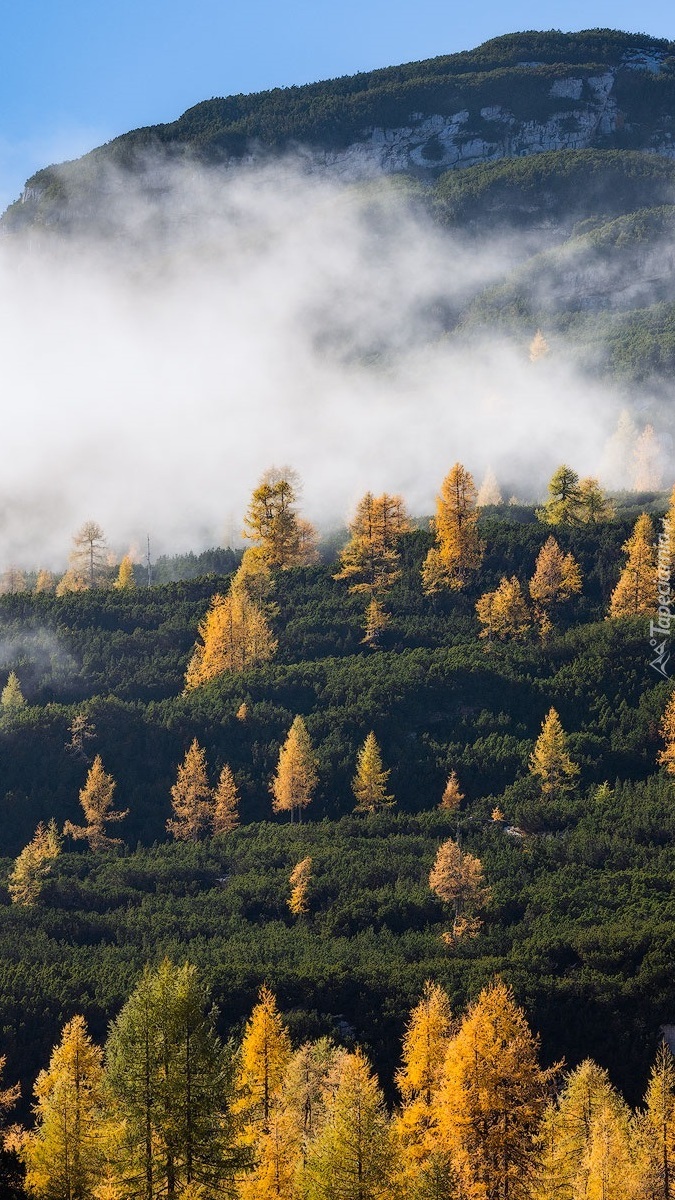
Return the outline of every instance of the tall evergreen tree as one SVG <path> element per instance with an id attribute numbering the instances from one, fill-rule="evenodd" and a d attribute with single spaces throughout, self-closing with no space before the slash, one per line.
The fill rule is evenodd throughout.
<path id="1" fill-rule="evenodd" d="M 542 509 L 538 510 L 537 517 L 546 524 L 566 526 L 579 524 L 581 517 L 581 508 L 582 500 L 578 473 L 564 463 L 554 473 L 548 485 L 548 497 Z"/>
<path id="2" fill-rule="evenodd" d="M 245 1160 L 236 1148 L 229 1106 L 232 1091 L 231 1062 L 215 1032 L 212 1017 L 204 1016 L 208 997 L 194 966 L 187 964 L 179 967 L 165 959 L 156 970 L 148 968 L 112 1026 L 106 1049 L 106 1078 L 118 1135 L 113 1155 L 113 1175 L 121 1186 L 125 1200 L 178 1200 L 190 1186 L 206 1199 L 234 1193 L 234 1178 Z"/>

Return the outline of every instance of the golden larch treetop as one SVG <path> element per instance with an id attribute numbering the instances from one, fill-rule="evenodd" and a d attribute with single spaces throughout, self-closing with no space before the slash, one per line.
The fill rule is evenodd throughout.
<path id="1" fill-rule="evenodd" d="M 675 691 L 672 691 L 664 712 L 660 727 L 660 733 L 664 743 L 663 749 L 659 751 L 657 758 L 659 765 L 663 766 L 669 775 L 675 776 Z"/>
<path id="2" fill-rule="evenodd" d="M 40 822 L 30 843 L 24 848 L 16 859 L 8 880 L 8 890 L 13 903 L 29 907 L 34 905 L 38 902 L 45 881 L 51 870 L 51 865 L 61 852 L 61 838 L 53 818 L 47 825 Z"/>
<path id="3" fill-rule="evenodd" d="M 176 783 L 171 787 L 172 808 L 175 815 L 166 822 L 167 831 L 177 840 L 196 841 L 205 835 L 211 826 L 213 808 L 212 793 L 208 780 L 205 752 L 195 737 L 178 769 Z"/>
<path id="4" fill-rule="evenodd" d="M 312 875 L 312 858 L 307 856 L 297 863 L 291 872 L 289 879 L 291 887 L 291 894 L 287 903 L 292 914 L 296 916 L 304 915 L 309 912 L 309 887 Z"/>
<path id="5" fill-rule="evenodd" d="M 227 834 L 233 832 L 240 824 L 239 808 L 240 804 L 240 797 L 232 771 L 228 764 L 224 764 L 220 774 L 218 784 L 213 795 L 213 802 L 212 825 L 214 834 Z"/>
<path id="6" fill-rule="evenodd" d="M 627 556 L 627 560 L 610 600 L 609 618 L 618 618 L 655 612 L 658 606 L 658 563 L 653 522 L 649 514 L 643 513 L 637 520 L 631 535 L 621 548 Z"/>
<path id="7" fill-rule="evenodd" d="M 460 788 L 457 772 L 453 769 L 449 775 L 439 804 L 439 808 L 448 812 L 455 812 L 460 808 L 462 801 L 466 798 Z"/>
<path id="8" fill-rule="evenodd" d="M 511 990 L 500 980 L 484 989 L 463 1018 L 458 1031 L 448 1047 L 440 1099 L 441 1133 L 459 1178 L 461 1195 L 474 1199 L 492 1197 L 496 1200 L 530 1200 L 537 1164 L 535 1138 L 556 1068 L 543 1071 L 538 1062 L 539 1042 L 530 1030 L 523 1010 L 516 1004 Z"/>
<path id="9" fill-rule="evenodd" d="M 351 592 L 364 592 L 376 597 L 387 591 L 401 575 L 399 539 L 412 528 L 402 497 L 385 493 L 377 497 L 369 492 L 358 503 L 354 517 L 349 525 L 350 537 L 340 553 L 340 570 L 334 576 L 335 580 L 349 582 Z"/>
<path id="10" fill-rule="evenodd" d="M 72 837 L 76 840 L 86 840 L 91 851 L 98 852 L 122 844 L 122 839 L 110 837 L 106 831 L 106 826 L 123 820 L 128 814 L 128 809 L 122 811 L 113 809 L 113 797 L 116 785 L 112 776 L 105 772 L 101 757 L 97 754 L 89 771 L 84 785 L 79 794 L 80 803 L 84 813 L 86 826 L 78 826 L 67 820 L 64 826 L 64 834 Z"/>
<path id="11" fill-rule="evenodd" d="M 478 636 L 489 641 L 523 640 L 532 625 L 532 618 L 520 582 L 515 575 L 510 578 L 502 577 L 499 586 L 494 591 L 483 594 L 476 603 L 476 611 L 481 628 Z"/>
<path id="12" fill-rule="evenodd" d="M 448 838 L 439 848 L 429 876 L 429 889 L 451 908 L 453 916 L 453 929 L 445 940 L 448 946 L 463 938 L 476 936 L 481 926 L 478 914 L 489 902 L 490 890 L 486 884 L 482 864 L 479 858 L 462 850 L 457 841 Z"/>
<path id="13" fill-rule="evenodd" d="M 484 547 L 479 535 L 476 488 L 472 476 L 461 463 L 456 463 L 443 481 L 440 492 L 436 500 L 436 510 L 433 525 L 436 543 L 429 551 L 422 567 L 422 580 L 425 593 L 430 594 L 446 589 L 457 590 L 463 587 L 472 573 L 478 570 L 483 559 Z"/>
<path id="14" fill-rule="evenodd" d="M 259 1130 L 267 1132 L 272 1112 L 282 1103 L 282 1087 L 286 1069 L 291 1058 L 291 1046 L 289 1034 L 277 1006 L 276 997 L 264 984 L 260 989 L 257 1003 L 246 1026 L 239 1057 L 235 1100 L 232 1108 L 239 1116 L 245 1128 L 245 1138 L 252 1141 Z"/>
<path id="15" fill-rule="evenodd" d="M 357 771 L 352 783 L 352 789 L 357 802 L 354 811 L 374 813 L 381 808 L 394 804 L 394 797 L 385 791 L 390 773 L 389 769 L 384 770 L 380 750 L 374 732 L 370 731 L 357 756 Z"/>
<path id="16" fill-rule="evenodd" d="M 552 706 L 544 720 L 529 762 L 530 773 L 539 780 L 542 794 L 547 797 L 563 794 L 573 789 L 580 772 L 579 766 L 573 762 L 568 749 L 568 737 L 564 731 L 557 711 Z"/>
<path id="17" fill-rule="evenodd" d="M 275 813 L 288 812 L 292 822 L 296 811 L 301 822 L 303 810 L 310 804 L 318 782 L 318 774 L 315 755 L 304 720 L 299 714 L 294 720 L 286 739 L 280 751 L 276 773 L 270 786 L 272 797 L 272 806 Z"/>

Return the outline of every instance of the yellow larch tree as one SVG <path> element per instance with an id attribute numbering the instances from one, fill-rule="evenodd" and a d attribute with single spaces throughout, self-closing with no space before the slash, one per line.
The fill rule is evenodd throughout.
<path id="1" fill-rule="evenodd" d="M 26 1186 L 30 1195 L 50 1199 L 86 1200 L 92 1196 L 102 1170 L 103 1084 L 102 1051 L 91 1042 L 83 1016 L 75 1016 L 64 1028 L 61 1041 L 52 1054 L 48 1068 L 40 1073 L 35 1085 L 36 1129 L 19 1142 L 18 1153 L 26 1169 Z"/>
<path id="2" fill-rule="evenodd" d="M 9 566 L 0 577 L 0 594 L 7 595 L 22 593 L 27 590 L 27 586 L 25 574 L 21 569 L 15 566 Z"/>
<path id="3" fill-rule="evenodd" d="M 490 900 L 490 890 L 486 885 L 481 861 L 475 856 L 462 850 L 458 843 L 452 839 L 446 839 L 439 848 L 429 876 L 429 888 L 453 911 L 453 924 L 451 934 L 443 936 L 446 943 L 452 945 L 461 939 L 476 936 L 482 926 L 478 914 Z"/>
<path id="4" fill-rule="evenodd" d="M 118 574 L 113 586 L 119 590 L 129 590 L 136 587 L 134 572 L 133 561 L 131 555 L 127 554 L 122 559 L 119 566 Z"/>
<path id="5" fill-rule="evenodd" d="M 205 835 L 212 821 L 213 806 L 212 793 L 208 780 L 205 752 L 195 737 L 178 769 L 176 782 L 171 789 L 172 805 L 174 817 L 167 820 L 166 828 L 176 840 L 196 841 Z"/>
<path id="6" fill-rule="evenodd" d="M 239 810 L 240 798 L 236 783 L 229 764 L 225 764 L 222 768 L 217 786 L 213 794 L 212 825 L 214 835 L 232 833 L 240 824 Z"/>
<path id="7" fill-rule="evenodd" d="M 340 1057 L 335 1069 L 335 1077 L 330 1087 L 324 1126 L 308 1148 L 307 1162 L 300 1181 L 300 1193 L 308 1200 L 384 1200 L 386 1186 L 392 1170 L 392 1142 L 382 1093 L 366 1057 L 361 1050 Z"/>
<path id="8" fill-rule="evenodd" d="M 325 1038 L 315 1043 L 305 1043 L 290 1059 L 280 1086 L 278 1102 L 272 1107 L 266 1131 L 258 1130 L 253 1149 L 255 1162 L 254 1169 L 242 1178 L 238 1192 L 239 1200 L 298 1200 L 305 1195 L 301 1188 L 300 1178 L 306 1165 L 309 1148 L 324 1122 L 329 1088 L 328 1077 L 335 1074 L 336 1063 L 347 1053 L 338 1050 Z"/>
<path id="9" fill-rule="evenodd" d="M 90 520 L 85 522 L 73 537 L 73 545 L 69 558 L 70 566 L 69 570 L 74 586 L 67 590 L 81 590 L 82 585 L 85 588 L 93 588 L 105 581 L 107 573 L 107 548 L 104 532 L 97 522 Z"/>
<path id="10" fill-rule="evenodd" d="M 15 712 L 24 707 L 26 703 L 17 674 L 12 670 L 9 674 L 5 685 L 0 694 L 0 705 L 4 711 L 8 713 Z"/>
<path id="11" fill-rule="evenodd" d="M 436 501 L 436 509 L 433 525 L 436 540 L 436 544 L 428 553 L 422 568 L 422 580 L 425 593 L 432 594 L 444 589 L 458 590 L 462 588 L 470 577 L 480 566 L 483 558 L 484 546 L 479 536 L 476 490 L 472 475 L 460 463 L 456 463 L 445 478 Z"/>
<path id="12" fill-rule="evenodd" d="M 490 468 L 488 468 L 477 494 L 476 501 L 476 507 L 479 508 L 496 505 L 502 505 L 503 499 L 494 471 Z"/>
<path id="13" fill-rule="evenodd" d="M 638 1179 L 632 1154 L 631 1139 L 631 1118 L 629 1108 L 621 1102 L 619 1106 L 603 1106 L 592 1121 L 585 1158 L 583 1188 L 578 1194 L 586 1200 L 606 1200 L 610 1197 L 615 1197 L 619 1200 L 638 1200 Z"/>
<path id="14" fill-rule="evenodd" d="M 37 574 L 34 591 L 39 594 L 42 593 L 50 593 L 54 591 L 55 587 L 55 582 L 53 573 L 49 569 L 41 568 Z"/>
<path id="15" fill-rule="evenodd" d="M 633 460 L 638 433 L 636 426 L 629 412 L 625 409 L 620 413 L 615 431 L 608 440 L 603 450 L 600 473 L 602 477 L 612 489 L 625 489 L 631 475 Z"/>
<path id="16" fill-rule="evenodd" d="M 13 903 L 29 907 L 35 905 L 39 899 L 45 880 L 50 873 L 52 864 L 61 852 L 61 839 L 53 819 L 46 825 L 40 822 L 30 843 L 24 848 L 16 859 L 8 880 L 8 890 Z"/>
<path id="17" fill-rule="evenodd" d="M 529 356 L 530 362 L 536 362 L 547 357 L 550 353 L 550 348 L 548 343 L 541 330 L 538 328 L 529 346 Z"/>
<path id="18" fill-rule="evenodd" d="M 460 806 L 465 797 L 460 788 L 457 772 L 452 770 L 447 780 L 439 806 L 440 809 L 449 812 L 456 812 Z"/>
<path id="19" fill-rule="evenodd" d="M 532 618 L 519 580 L 514 576 L 509 579 L 503 576 L 497 589 L 482 595 L 476 603 L 476 610 L 481 629 L 478 637 L 491 641 L 495 639 L 499 641 L 520 640 L 526 635 L 532 625 Z"/>
<path id="20" fill-rule="evenodd" d="M 295 1200 L 298 1194 L 295 1187 L 296 1176 L 301 1163 L 301 1144 L 296 1124 L 286 1106 L 278 1105 L 271 1113 L 265 1129 L 258 1132 L 254 1148 L 255 1164 L 253 1170 L 242 1177 L 237 1190 L 238 1200 Z"/>
<path id="21" fill-rule="evenodd" d="M 352 790 L 357 802 L 354 811 L 373 813 L 394 803 L 394 797 L 385 791 L 390 773 L 390 769 L 384 770 L 380 750 L 374 732 L 370 731 L 357 756 L 357 771 L 352 783 Z"/>
<path id="22" fill-rule="evenodd" d="M 661 447 L 652 425 L 647 424 L 639 437 L 635 446 L 633 461 L 632 480 L 633 490 L 637 492 L 652 492 L 661 490 L 663 479 L 663 468 Z"/>
<path id="23" fill-rule="evenodd" d="M 110 837 L 106 831 L 106 825 L 123 820 L 128 814 L 128 809 L 122 811 L 113 809 L 113 797 L 116 786 L 114 778 L 105 772 L 101 757 L 97 755 L 88 773 L 84 787 L 80 790 L 79 799 L 87 823 L 83 826 L 78 826 L 69 821 L 65 823 L 63 832 L 77 840 L 86 840 L 91 850 L 97 852 L 122 844 L 122 839 Z"/>
<path id="24" fill-rule="evenodd" d="M 435 1196 L 451 1199 L 451 1188 L 455 1182 L 448 1154 L 440 1144 L 438 1098 L 448 1045 L 454 1031 L 449 996 L 438 984 L 426 981 L 419 1004 L 412 1010 L 403 1041 L 402 1065 L 396 1075 L 396 1081 L 403 1100 L 402 1108 L 394 1120 L 392 1132 L 398 1150 L 396 1184 L 402 1195 L 425 1196 Z"/>
<path id="25" fill-rule="evenodd" d="M 623 1102 L 613 1087 L 606 1071 L 588 1058 L 566 1077 L 564 1085 L 556 1098 L 549 1100 L 537 1136 L 537 1154 L 539 1162 L 531 1200 L 579 1200 L 587 1195 L 590 1146 L 593 1129 L 603 1113 L 605 1123 L 609 1112 L 619 1116 L 622 1110 Z"/>
<path id="26" fill-rule="evenodd" d="M 660 732 L 665 744 L 663 749 L 659 753 L 657 758 L 658 764 L 664 766 L 668 774 L 675 776 L 675 690 L 669 698 L 661 723 Z"/>
<path id="27" fill-rule="evenodd" d="M 568 738 L 564 731 L 557 711 L 552 706 L 542 724 L 542 728 L 529 761 L 529 772 L 539 780 L 542 794 L 547 797 L 563 794 L 572 790 L 579 775 L 579 766 L 571 759 L 568 749 Z"/>
<path id="28" fill-rule="evenodd" d="M 324 1037 L 314 1042 L 306 1042 L 293 1054 L 286 1071 L 282 1087 L 284 1107 L 295 1127 L 304 1165 L 309 1147 L 324 1123 L 327 1105 L 339 1074 L 338 1065 L 347 1053 L 344 1049 L 336 1047 L 329 1038 Z"/>
<path id="29" fill-rule="evenodd" d="M 365 633 L 362 643 L 375 650 L 380 647 L 382 635 L 390 623 L 390 617 L 379 600 L 375 596 L 371 596 L 366 610 L 364 623 Z"/>
<path id="30" fill-rule="evenodd" d="M 269 626 L 268 615 L 272 612 L 268 600 L 272 577 L 265 562 L 256 551 L 247 551 L 226 595 L 217 594 L 212 598 L 209 609 L 197 628 L 200 641 L 196 644 L 186 672 L 185 689 L 189 691 L 224 673 L 240 673 L 273 657 L 278 645 Z"/>
<path id="31" fill-rule="evenodd" d="M 276 773 L 270 786 L 273 812 L 289 812 L 292 823 L 296 812 L 301 822 L 303 810 L 310 804 L 318 782 L 318 775 L 315 756 L 304 720 L 298 715 L 294 720 L 286 739 L 280 751 Z"/>
<path id="32" fill-rule="evenodd" d="M 312 858 L 307 856 L 296 864 L 291 872 L 289 879 L 291 887 L 291 895 L 287 902 L 291 913 L 295 916 L 306 915 L 309 911 L 309 887 L 312 875 Z"/>
<path id="33" fill-rule="evenodd" d="M 289 467 L 273 468 L 264 473 L 252 496 L 245 518 L 243 536 L 252 541 L 269 567 L 285 569 L 293 566 L 308 564 L 316 559 L 316 535 L 311 525 L 297 516 L 297 508 L 300 486 L 298 474 Z"/>
<path id="34" fill-rule="evenodd" d="M 652 1069 L 645 1098 L 645 1108 L 638 1116 L 636 1124 L 636 1164 L 644 1189 L 644 1195 L 657 1200 L 671 1200 L 675 1192 L 675 1065 L 671 1051 L 665 1043 L 660 1042 Z"/>
<path id="35" fill-rule="evenodd" d="M 665 515 L 664 527 L 670 541 L 670 571 L 672 575 L 675 570 L 675 486 L 670 493 L 670 501 L 668 507 L 668 511 Z"/>
<path id="36" fill-rule="evenodd" d="M 579 481 L 579 518 L 582 523 L 591 525 L 610 520 L 614 515 L 615 511 L 613 506 L 606 496 L 598 481 L 595 477 L 585 477 Z"/>
<path id="37" fill-rule="evenodd" d="M 460 1181 L 459 1193 L 468 1200 L 530 1200 L 530 1189 L 536 1166 L 535 1136 L 545 1105 L 554 1070 L 542 1070 L 538 1062 L 538 1039 L 531 1033 L 523 1010 L 516 1005 L 511 989 L 498 980 L 482 991 L 477 1001 L 469 1008 L 448 1048 L 440 1092 L 439 1117 L 442 1141 L 448 1151 Z"/>
<path id="38" fill-rule="evenodd" d="M 655 612 L 658 605 L 658 595 L 657 588 L 658 568 L 654 529 L 652 519 L 644 512 L 637 520 L 631 535 L 622 547 L 628 558 L 610 600 L 609 617 L 614 618 L 633 616 L 643 613 Z"/>
<path id="39" fill-rule="evenodd" d="M 563 553 L 556 539 L 550 535 L 537 557 L 534 574 L 529 584 L 529 593 L 534 604 L 537 618 L 544 631 L 551 627 L 551 615 L 555 606 L 580 593 L 582 589 L 581 571 L 572 553 Z"/>
<path id="40" fill-rule="evenodd" d="M 400 538 L 412 528 L 402 497 L 385 493 L 376 497 L 369 491 L 358 503 L 355 515 L 349 526 L 350 537 L 340 553 L 340 571 L 333 576 L 336 580 L 349 582 L 351 592 L 366 592 L 373 596 L 381 595 L 398 579 L 401 573 L 399 543 Z"/>
<path id="41" fill-rule="evenodd" d="M 283 1098 L 282 1089 L 285 1073 L 291 1058 L 291 1046 L 289 1034 L 278 1009 L 275 997 L 267 986 L 260 987 L 258 1002 L 247 1024 L 239 1054 L 233 1111 L 238 1114 L 243 1131 L 242 1137 L 245 1144 L 253 1144 L 260 1134 L 269 1132 L 271 1116 L 280 1108 Z"/>

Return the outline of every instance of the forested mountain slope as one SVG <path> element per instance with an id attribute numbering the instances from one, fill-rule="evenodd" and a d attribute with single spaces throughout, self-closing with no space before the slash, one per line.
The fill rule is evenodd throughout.
<path id="1" fill-rule="evenodd" d="M 276 987 L 297 1039 L 326 1032 L 366 1044 L 389 1086 L 401 1023 L 427 977 L 441 981 L 460 1005 L 497 972 L 513 984 L 542 1036 L 547 1061 L 564 1054 L 572 1065 L 592 1052 L 634 1100 L 641 1094 L 660 1026 L 675 1015 L 669 905 L 672 858 L 672 782 L 659 767 L 660 725 L 672 686 L 650 669 L 646 618 L 605 619 L 637 508 L 597 525 L 555 529 L 557 541 L 582 568 L 582 592 L 559 605 L 551 633 L 485 642 L 476 618 L 476 600 L 505 577 L 530 578 L 549 531 L 529 508 L 485 510 L 480 531 L 488 547 L 478 576 L 459 591 L 424 595 L 419 574 L 433 541 L 427 532 L 416 530 L 401 538 L 402 575 L 387 592 L 388 623 L 375 648 L 364 642 L 364 596 L 334 578 L 336 561 L 276 572 L 270 621 L 279 646 L 271 662 L 182 690 L 198 624 L 215 593 L 226 593 L 232 578 L 215 576 L 149 588 L 97 589 L 58 597 L 24 592 L 0 598 L 3 640 L 28 704 L 4 703 L 0 724 L 4 888 L 0 888 L 3 1044 L 16 1071 L 30 1078 L 44 1060 L 64 1018 L 83 1009 L 97 1037 L 124 1000 L 147 957 L 189 958 L 202 967 L 223 1010 L 222 1032 L 238 1029 L 263 980 Z M 80 823 L 78 796 L 95 753 L 116 782 L 115 808 L 129 813 L 112 830 L 122 845 L 93 853 L 68 837 L 33 906 L 12 905 L 6 889 L 15 858 L 39 822 Z M 241 797 L 241 828 L 194 843 L 173 843 L 166 830 L 177 769 L 194 738 L 204 750 L 210 784 L 229 763 Z M 448 910 L 429 889 L 429 873 L 440 842 L 459 834 L 463 846 L 480 857 L 492 895 L 479 936 L 448 948 L 441 937 L 448 924 Z M 301 714 L 316 752 L 319 783 L 301 826 L 273 813 L 270 785 L 288 729 Z M 543 796 L 530 772 L 531 749 L 552 706 L 559 714 L 580 777 L 558 794 Z M 353 814 L 356 754 L 370 730 L 376 733 L 395 806 L 385 813 Z M 295 920 L 288 911 L 291 870 L 306 855 L 313 859 L 309 914 Z M 464 797 L 457 812 L 438 809 L 449 772 L 456 770 Z M 83 719 L 91 739 L 77 745 L 75 719 Z M 662 496 L 638 498 L 662 512 Z"/>

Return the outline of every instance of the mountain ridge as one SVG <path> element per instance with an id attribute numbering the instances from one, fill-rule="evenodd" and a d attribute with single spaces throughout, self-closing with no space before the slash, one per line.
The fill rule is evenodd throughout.
<path id="1" fill-rule="evenodd" d="M 6 226 L 66 224 L 69 204 L 78 212 L 77 194 L 104 192 L 110 167 L 146 177 L 151 188 L 159 159 L 189 158 L 209 164 L 245 163 L 292 150 L 322 169 L 350 175 L 411 173 L 429 182 L 448 169 L 549 151 L 592 148 L 638 149 L 675 158 L 675 43 L 646 35 L 599 29 L 570 34 L 531 31 L 494 38 L 472 50 L 309 84 L 201 101 L 172 122 L 131 130 L 74 161 L 44 168 L 30 178 L 19 201 L 9 207 L 2 221 Z"/>

